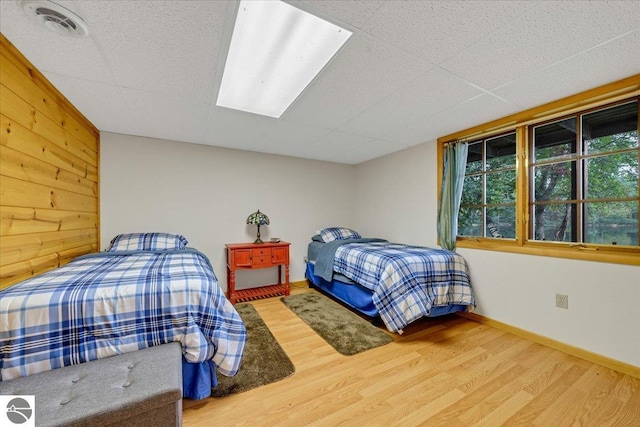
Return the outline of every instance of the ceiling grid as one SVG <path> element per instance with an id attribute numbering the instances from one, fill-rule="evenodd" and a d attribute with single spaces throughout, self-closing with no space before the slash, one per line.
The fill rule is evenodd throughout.
<path id="1" fill-rule="evenodd" d="M 228 26 L 230 1 L 145 1 L 55 1 L 79 15 L 88 25 L 90 37 L 76 38 L 56 35 L 28 18 L 13 0 L 1 0 L 0 5 L 0 31 L 101 131 L 111 132 L 351 164 L 356 164 L 398 151 L 436 138 L 639 73 L 640 69 L 640 1 L 472 1 L 387 1 L 379 0 L 291 1 L 287 2 L 355 33 L 334 59 L 279 119 L 217 107 L 215 103 L 226 48 L 225 30 Z"/>

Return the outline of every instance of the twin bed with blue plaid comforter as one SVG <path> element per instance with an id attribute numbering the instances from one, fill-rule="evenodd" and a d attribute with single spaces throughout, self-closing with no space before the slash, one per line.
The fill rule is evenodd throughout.
<path id="1" fill-rule="evenodd" d="M 220 288 L 207 256 L 193 249 L 187 248 L 182 250 L 126 251 L 104 252 L 80 257 L 62 267 L 0 291 L 0 380 L 7 380 L 175 341 L 180 342 L 183 348 L 185 380 L 184 396 L 196 399 L 206 397 L 215 383 L 215 369 L 223 375 L 234 376 L 240 366 L 246 338 L 246 330 L 243 322 Z"/>
<path id="2" fill-rule="evenodd" d="M 360 239 L 337 240 L 326 243 L 311 242 L 316 246 L 313 266 L 308 266 L 307 274 L 311 281 L 356 308 L 352 303 L 351 298 L 361 298 L 362 293 L 348 287 L 360 286 L 369 291 L 375 310 L 390 331 L 401 333 L 405 326 L 422 317 L 444 314 L 456 311 L 473 309 L 475 302 L 466 261 L 457 253 L 445 250 L 391 243 L 381 239 Z M 344 286 L 333 278 L 336 272 L 352 282 Z"/>

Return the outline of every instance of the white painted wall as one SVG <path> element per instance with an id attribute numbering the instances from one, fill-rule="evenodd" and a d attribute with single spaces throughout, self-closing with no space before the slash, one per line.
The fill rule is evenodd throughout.
<path id="1" fill-rule="evenodd" d="M 355 169 L 351 166 L 236 150 L 101 132 L 101 244 L 103 250 L 118 233 L 145 231 L 163 231 L 183 234 L 189 241 L 189 245 L 205 253 L 211 261 L 222 288 L 226 289 L 226 258 L 224 248 L 226 243 L 253 242 L 257 227 L 244 224 L 248 215 L 258 209 L 269 216 L 271 224 L 261 228 L 261 238 L 277 237 L 292 243 L 290 277 L 292 281 L 304 280 L 304 258 L 311 235 L 319 228 L 339 224 L 353 226 L 353 196 Z M 238 288 L 275 283 L 275 269 L 238 273 Z"/>
<path id="2" fill-rule="evenodd" d="M 640 366 L 640 267 L 467 249 L 458 249 L 468 262 L 478 305 L 476 312 L 486 317 L 636 366 Z M 357 230 L 370 237 L 382 237 L 390 240 L 435 247 L 437 239 L 437 145 L 434 141 L 358 165 L 355 180 Z M 569 310 L 555 308 L 555 293 L 569 294 Z"/>
<path id="3" fill-rule="evenodd" d="M 423 245 L 427 244 L 434 245 L 437 240 L 437 232 L 436 228 L 437 214 L 436 183 L 437 159 L 426 144 L 415 147 L 363 163 L 357 166 L 355 215 L 358 225 L 357 231 L 367 237 L 378 237 L 408 244 Z"/>
<path id="4" fill-rule="evenodd" d="M 226 289 L 224 243 L 247 242 L 255 239 L 255 228 L 244 223 L 249 214 L 259 208 L 270 216 L 271 225 L 263 228 L 262 237 L 279 237 L 292 243 L 291 281 L 304 280 L 304 257 L 311 233 L 324 226 L 341 225 L 354 228 L 367 237 L 379 237 L 410 244 L 436 246 L 437 196 L 436 142 L 430 142 L 353 167 L 345 165 L 107 133 L 101 135 L 101 236 L 103 249 L 114 235 L 124 232 L 157 230 L 183 233 L 190 241 L 190 245 L 204 252 L 211 260 L 222 287 Z M 468 260 L 478 303 L 477 312 L 487 317 L 633 365 L 640 366 L 640 267 L 465 249 L 459 252 Z M 555 293 L 569 294 L 569 310 L 555 308 Z M 250 272 L 238 279 L 250 287 L 265 278 Z"/>

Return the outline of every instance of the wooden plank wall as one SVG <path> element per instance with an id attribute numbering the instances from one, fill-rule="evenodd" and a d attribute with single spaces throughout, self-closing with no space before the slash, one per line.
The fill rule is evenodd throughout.
<path id="1" fill-rule="evenodd" d="M 78 255 L 99 251 L 99 132 L 0 32 L 0 289 L 65 264 Z"/>

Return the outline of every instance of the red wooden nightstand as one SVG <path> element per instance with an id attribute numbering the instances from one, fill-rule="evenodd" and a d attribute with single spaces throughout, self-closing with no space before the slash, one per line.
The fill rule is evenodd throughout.
<path id="1" fill-rule="evenodd" d="M 289 249 L 290 243 L 286 242 L 271 243 L 267 242 L 260 244 L 248 243 L 226 244 L 227 266 L 227 296 L 231 303 L 247 301 L 274 296 L 290 294 L 289 269 Z M 278 267 L 278 284 L 239 290 L 235 290 L 235 271 L 241 269 L 258 269 L 275 267 Z M 283 265 L 285 270 L 285 280 L 282 284 L 282 269 Z"/>

